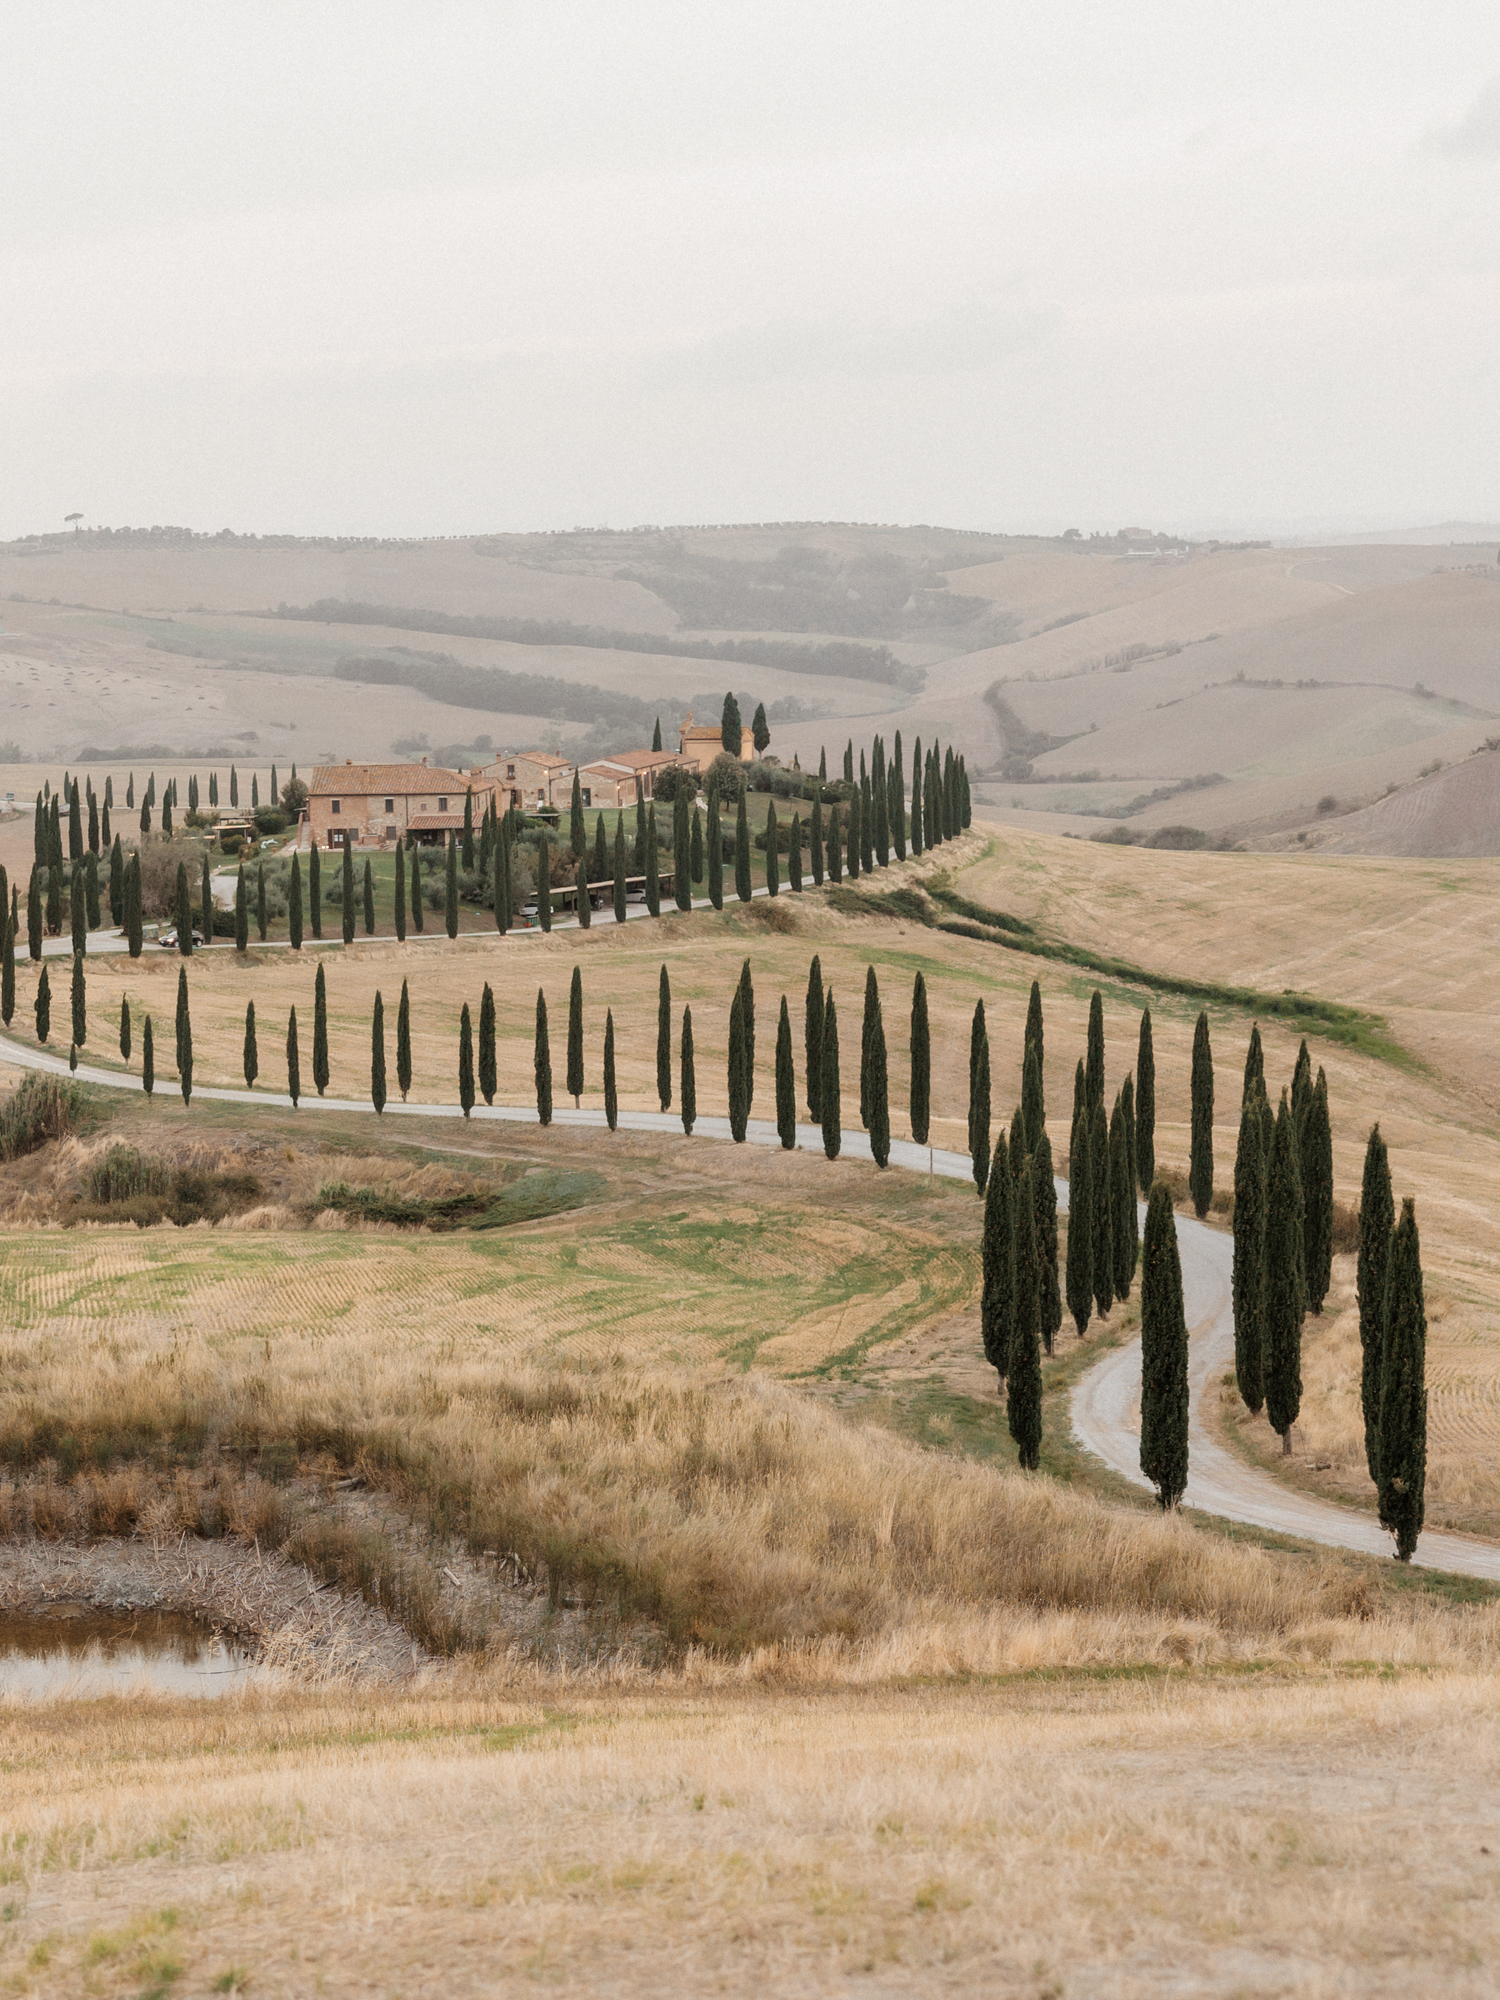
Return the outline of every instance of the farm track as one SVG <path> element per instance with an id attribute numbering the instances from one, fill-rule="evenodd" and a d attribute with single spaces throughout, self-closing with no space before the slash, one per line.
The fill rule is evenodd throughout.
<path id="1" fill-rule="evenodd" d="M 1208 1514 L 1306 1540 L 1375 1555 L 1390 1554 L 1390 1538 L 1371 1514 L 1298 1493 L 1232 1455 L 1207 1429 L 1205 1410 L 1219 1380 L 1234 1361 L 1230 1283 L 1231 1239 L 1181 1215 L 1176 1218 L 1190 1331 L 1190 1475 L 1184 1505 Z M 1083 1446 L 1135 1486 L 1149 1487 L 1138 1469 L 1140 1346 L 1138 1338 L 1102 1357 L 1074 1386 L 1071 1405 L 1073 1433 Z M 1500 1544 L 1431 1531 L 1423 1536 L 1415 1561 L 1421 1566 L 1500 1583 Z M 966 1154 L 893 1140 L 889 1159 L 896 1166 L 962 1181 L 972 1176 Z M 0 1037 L 0 1053 L 19 1066 L 63 1076 L 70 1071 L 62 1057 Z M 287 1094 L 207 1087 L 194 1094 L 215 1102 L 293 1108 Z M 620 1111 L 619 1124 L 626 1129 L 664 1134 L 681 1133 L 681 1119 L 673 1114 Z M 464 1115 L 456 1104 L 392 1103 L 385 1116 L 458 1119 Z M 473 1106 L 472 1121 L 535 1124 L 535 1112 L 526 1106 Z M 140 1081 L 80 1063 L 78 1079 L 101 1087 L 138 1093 Z M 301 1109 L 373 1115 L 373 1105 L 359 1099 L 303 1097 Z M 559 1109 L 552 1114 L 557 1125 L 598 1129 L 605 1126 L 603 1111 Z M 872 1159 L 868 1135 L 853 1130 L 844 1135 L 842 1153 L 854 1159 Z M 750 1121 L 746 1143 L 779 1147 L 777 1128 L 765 1121 Z M 696 1120 L 697 1135 L 729 1140 L 729 1119 L 707 1115 Z M 823 1149 L 820 1128 L 797 1125 L 796 1148 L 813 1153 Z M 1066 1204 L 1066 1182 L 1058 1181 L 1060 1203 Z"/>

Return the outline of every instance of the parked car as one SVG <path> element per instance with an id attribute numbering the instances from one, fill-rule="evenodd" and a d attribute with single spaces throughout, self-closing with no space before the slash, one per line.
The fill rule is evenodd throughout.
<path id="1" fill-rule="evenodd" d="M 157 942 L 162 948 L 175 948 L 178 944 L 178 932 L 174 926 L 159 936 Z M 191 932 L 192 942 L 195 947 L 200 946 L 204 943 L 204 938 L 196 926 Z"/>

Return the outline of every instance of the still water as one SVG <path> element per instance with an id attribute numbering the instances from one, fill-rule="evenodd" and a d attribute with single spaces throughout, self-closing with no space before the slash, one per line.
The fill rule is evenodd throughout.
<path id="1" fill-rule="evenodd" d="M 58 1604 L 39 1615 L 0 1618 L 0 1695 L 23 1698 L 94 1697 L 136 1689 L 212 1698 L 267 1678 L 267 1673 L 244 1648 L 188 1618 L 159 1612 L 106 1614 L 86 1605 Z"/>

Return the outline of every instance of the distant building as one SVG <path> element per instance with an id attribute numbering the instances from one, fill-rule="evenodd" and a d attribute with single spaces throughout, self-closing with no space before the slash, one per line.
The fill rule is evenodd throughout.
<path id="1" fill-rule="evenodd" d="M 579 768 L 583 805 L 597 808 L 616 808 L 635 804 L 638 778 L 642 794 L 647 801 L 654 797 L 656 780 L 663 769 L 687 769 L 696 772 L 698 767 L 692 757 L 665 751 L 629 751 L 596 760 Z"/>
<path id="2" fill-rule="evenodd" d="M 407 837 L 421 844 L 444 843 L 449 832 L 463 831 L 466 791 L 473 788 L 475 823 L 481 817 L 491 786 L 478 771 L 466 773 L 430 766 L 423 762 L 394 764 L 356 764 L 352 762 L 316 767 L 309 785 L 308 816 L 312 840 L 321 847 L 337 849 L 347 845 L 390 845 Z"/>
<path id="3" fill-rule="evenodd" d="M 700 773 L 706 771 L 717 756 L 725 753 L 721 725 L 696 725 L 690 710 L 679 730 L 679 752 L 682 757 L 691 761 Z M 739 757 L 742 762 L 752 761 L 755 755 L 752 728 L 742 725 Z"/>
<path id="4" fill-rule="evenodd" d="M 508 806 L 530 811 L 566 808 L 570 802 L 574 766 L 568 759 L 542 750 L 529 750 L 502 755 L 484 766 L 478 775 L 486 788 L 496 791 L 498 810 L 503 812 Z"/>

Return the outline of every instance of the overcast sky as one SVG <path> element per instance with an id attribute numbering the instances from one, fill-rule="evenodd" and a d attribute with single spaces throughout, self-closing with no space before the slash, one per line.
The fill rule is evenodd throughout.
<path id="1" fill-rule="evenodd" d="M 1490 0 L 1014 4 L 1011 0 L 710 5 L 403 2 L 71 3 L 8 9 L 0 96 L 0 536 L 48 529 L 79 508 L 90 522 L 337 533 L 429 533 L 603 523 L 832 518 L 998 527 L 1314 528 L 1500 517 L 1500 9 Z"/>

